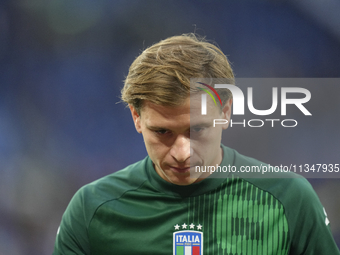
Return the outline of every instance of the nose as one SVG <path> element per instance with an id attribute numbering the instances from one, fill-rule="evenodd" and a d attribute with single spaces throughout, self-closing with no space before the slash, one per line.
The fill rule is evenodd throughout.
<path id="1" fill-rule="evenodd" d="M 188 137 L 184 135 L 178 135 L 171 148 L 170 153 L 173 158 L 178 162 L 183 163 L 190 158 L 190 137 Z"/>

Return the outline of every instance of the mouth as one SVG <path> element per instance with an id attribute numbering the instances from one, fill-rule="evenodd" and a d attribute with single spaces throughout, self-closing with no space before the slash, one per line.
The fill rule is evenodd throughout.
<path id="1" fill-rule="evenodd" d="M 190 171 L 190 167 L 170 167 L 171 170 L 177 173 L 186 173 Z"/>

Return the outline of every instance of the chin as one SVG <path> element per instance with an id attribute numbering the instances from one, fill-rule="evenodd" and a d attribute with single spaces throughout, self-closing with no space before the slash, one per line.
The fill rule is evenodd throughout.
<path id="1" fill-rule="evenodd" d="M 187 179 L 177 180 L 179 179 L 175 180 L 171 180 L 174 182 L 172 183 L 180 186 L 185 186 L 190 185 L 198 181 L 198 179 L 196 178 L 185 178 Z"/>

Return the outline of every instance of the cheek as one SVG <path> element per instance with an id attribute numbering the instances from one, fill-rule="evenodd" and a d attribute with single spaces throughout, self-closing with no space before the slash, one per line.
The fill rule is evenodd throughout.
<path id="1" fill-rule="evenodd" d="M 221 142 L 222 134 L 223 128 L 222 130 L 222 125 L 216 125 L 216 127 L 212 127 L 210 131 L 207 135 L 211 141 L 219 141 L 219 143 Z"/>
<path id="2" fill-rule="evenodd" d="M 212 141 L 206 136 L 203 137 L 199 139 L 192 139 L 190 142 L 191 152 L 194 153 L 194 156 L 197 155 L 195 156 L 199 155 L 199 157 L 200 157 L 205 154 L 206 154 L 209 149 L 209 147 Z"/>
<path id="3" fill-rule="evenodd" d="M 149 134 L 143 133 L 144 141 L 148 154 L 153 161 L 157 160 L 158 161 L 165 157 L 165 154 L 166 156 L 168 150 L 166 146 L 157 139 L 154 134 Z"/>
<path id="4" fill-rule="evenodd" d="M 202 136 L 198 137 L 197 142 L 199 144 L 206 146 L 214 146 L 215 143 L 221 141 L 222 133 L 222 128 L 221 126 L 217 126 L 215 127 L 210 127 L 207 131 L 206 130 Z"/>
<path id="5" fill-rule="evenodd" d="M 220 128 L 216 128 L 216 131 L 214 127 L 208 132 L 206 132 L 203 136 L 198 139 L 192 139 L 190 143 L 191 148 L 194 153 L 195 154 L 202 155 L 200 156 L 210 154 L 210 152 L 214 152 L 215 150 L 219 149 L 221 141 L 222 129 Z"/>

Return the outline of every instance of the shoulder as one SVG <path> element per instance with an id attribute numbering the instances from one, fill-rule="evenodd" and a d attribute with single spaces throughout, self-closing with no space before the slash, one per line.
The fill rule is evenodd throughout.
<path id="1" fill-rule="evenodd" d="M 281 166 L 273 166 L 256 159 L 241 154 L 234 150 L 227 147 L 228 150 L 231 150 L 234 155 L 234 164 L 238 170 L 244 170 L 234 174 L 262 190 L 268 192 L 281 202 L 284 205 L 294 204 L 294 205 L 307 203 L 310 205 L 319 204 L 319 199 L 310 183 L 302 176 L 293 172 L 291 172 Z"/>
<path id="2" fill-rule="evenodd" d="M 293 172 L 286 171 L 282 171 L 282 168 L 273 166 L 253 158 L 243 155 L 232 149 L 225 146 L 223 146 L 225 153 L 233 158 L 233 164 L 239 172 L 234 173 L 234 175 L 242 179 L 252 185 L 270 194 L 279 201 L 284 206 L 287 217 L 295 217 L 303 212 L 304 212 L 303 208 L 313 211 L 318 211 L 316 212 L 324 218 L 323 208 L 315 191 L 307 179 Z"/>
<path id="3" fill-rule="evenodd" d="M 327 217 L 326 212 L 311 184 L 303 177 L 292 174 L 291 173 L 290 178 L 242 179 L 248 182 L 274 197 L 282 205 L 285 218 L 288 228 L 288 233 L 290 254 L 309 254 L 313 255 L 322 254 L 339 254 L 339 251 L 335 243 L 330 230 L 329 221 Z"/>
<path id="4" fill-rule="evenodd" d="M 234 175 L 243 181 L 270 195 L 278 201 L 283 207 L 284 213 L 288 226 L 290 249 L 290 254 L 340 254 L 332 236 L 325 210 L 312 186 L 304 177 L 292 172 L 279 172 L 258 173 L 254 174 L 240 173 Z M 269 165 L 258 160 L 239 154 L 237 151 L 227 148 L 229 155 L 233 155 L 234 165 L 238 167 L 245 166 L 253 167 L 256 169 L 264 166 L 268 167 Z"/>
<path id="5" fill-rule="evenodd" d="M 75 229 L 86 228 L 88 227 L 97 209 L 106 202 L 118 199 L 124 194 L 132 190 L 136 190 L 147 180 L 145 168 L 145 165 L 148 158 L 140 161 L 114 173 L 101 178 L 82 187 L 75 193 L 68 205 L 64 213 L 61 228 L 64 225 L 70 226 Z"/>
<path id="6" fill-rule="evenodd" d="M 283 204 L 283 206 L 287 209 L 286 212 L 288 214 L 302 207 L 307 206 L 307 207 L 318 206 L 320 205 L 319 199 L 313 188 L 309 182 L 303 177 L 299 175 L 292 173 L 280 173 L 278 178 L 269 177 L 257 178 L 242 178 L 246 181 L 250 183 L 263 191 L 268 192 Z M 295 214 L 295 212 L 292 213 Z"/>
<path id="7" fill-rule="evenodd" d="M 78 190 L 74 196 L 72 200 L 81 200 L 84 207 L 88 208 L 92 208 L 93 210 L 101 204 L 106 202 L 110 200 L 117 199 L 125 193 L 131 190 L 136 190 L 148 179 L 146 171 L 145 171 L 148 158 L 147 156 L 145 159 L 128 166 L 125 168 L 109 175 L 103 177 L 97 180 L 85 185 Z"/>
<path id="8" fill-rule="evenodd" d="M 93 216 L 98 208 L 109 201 L 117 200 L 126 193 L 132 190 L 136 190 L 147 180 L 145 168 L 146 162 L 148 158 L 145 159 L 131 165 L 130 165 L 123 169 L 85 185 L 76 192 L 72 198 L 64 214 L 63 218 L 77 218 L 81 220 L 85 226 L 89 225 Z"/>
<path id="9" fill-rule="evenodd" d="M 72 251 L 72 254 L 90 254 L 90 247 L 88 234 L 88 230 L 90 223 L 99 207 L 109 201 L 117 199 L 125 193 L 131 190 L 136 190 L 147 180 L 145 168 L 148 157 L 143 160 L 114 173 L 97 180 L 84 186 L 78 190 L 71 200 L 64 213 L 62 219 L 56 240 L 55 249 L 55 254 L 68 254 Z"/>

